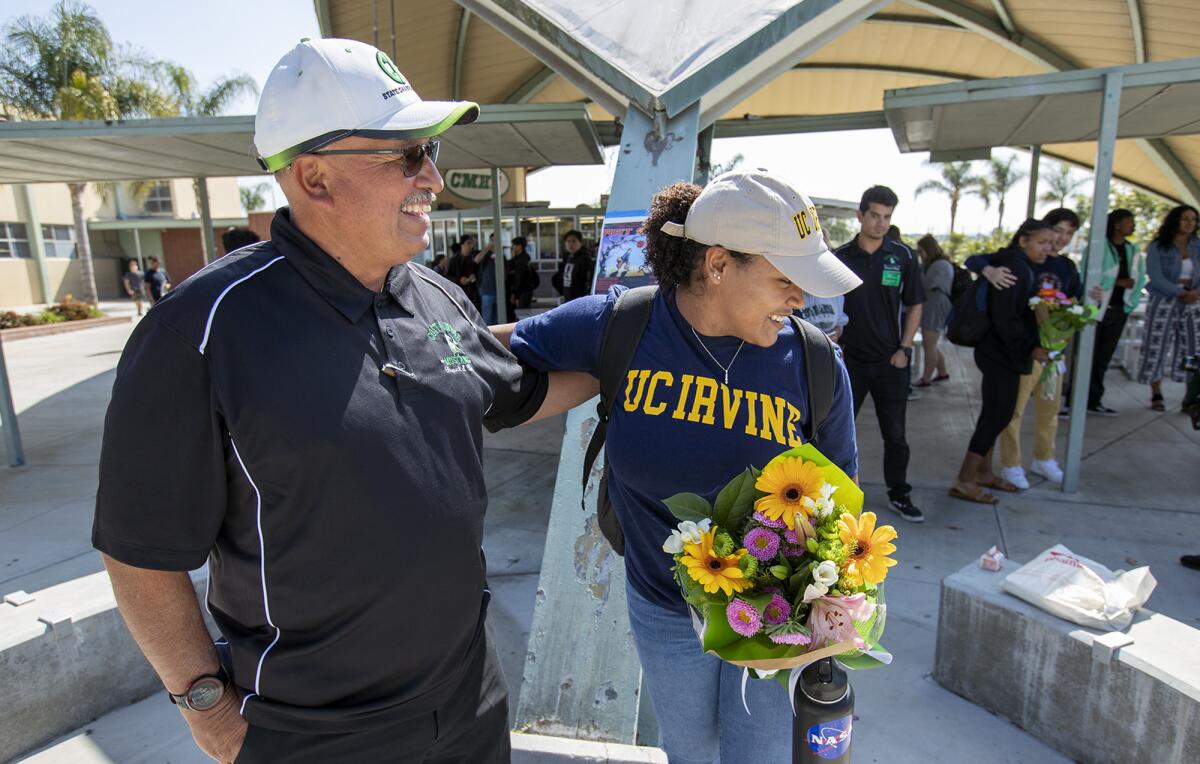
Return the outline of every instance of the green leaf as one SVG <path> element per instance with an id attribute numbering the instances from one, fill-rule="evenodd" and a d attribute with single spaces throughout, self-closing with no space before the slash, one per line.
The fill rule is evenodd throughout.
<path id="1" fill-rule="evenodd" d="M 712 508 L 704 498 L 693 493 L 678 493 L 662 501 L 679 521 L 688 521 L 699 522 L 703 520 L 712 518 Z"/>
<path id="2" fill-rule="evenodd" d="M 756 477 L 749 467 L 728 483 L 717 496 L 714 507 L 714 522 L 723 527 L 739 531 L 752 512 L 757 495 L 755 487 Z"/>

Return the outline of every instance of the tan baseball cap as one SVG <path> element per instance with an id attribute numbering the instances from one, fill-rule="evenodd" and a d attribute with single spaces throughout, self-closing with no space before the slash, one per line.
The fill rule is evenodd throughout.
<path id="1" fill-rule="evenodd" d="M 746 254 L 761 255 L 805 292 L 820 297 L 833 297 L 847 293 L 861 284 L 861 280 L 827 248 L 815 207 L 809 198 L 780 177 L 763 170 L 737 170 L 722 174 L 710 182 L 690 207 L 684 225 L 668 222 L 662 227 L 663 233 Z"/>

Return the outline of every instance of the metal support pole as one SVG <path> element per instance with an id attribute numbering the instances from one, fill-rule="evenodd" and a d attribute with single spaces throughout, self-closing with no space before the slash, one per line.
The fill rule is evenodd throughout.
<path id="1" fill-rule="evenodd" d="M 657 725 L 639 704 L 641 693 L 640 667 L 630 634 L 626 612 L 624 567 L 602 536 L 595 512 L 595 489 L 603 464 L 598 459 L 586 494 L 580 489 L 584 449 L 596 422 L 594 399 L 568 413 L 529 642 L 525 672 L 517 708 L 516 727 L 533 733 L 623 743 L 657 740 Z M 699 104 L 694 104 L 656 129 L 653 119 L 633 106 L 627 109 L 608 212 L 646 210 L 653 194 L 670 183 L 693 179 L 699 119 Z M 581 499 L 589 511 L 580 513 Z"/>
<path id="2" fill-rule="evenodd" d="M 1119 71 L 1106 73 L 1099 133 L 1092 207 L 1088 243 L 1081 269 L 1084 279 L 1084 300 L 1088 299 L 1087 294 L 1100 282 L 1106 238 L 1106 224 L 1120 107 L 1123 74 Z M 1074 366 L 1071 370 L 1072 377 L 1071 413 L 1069 423 L 1062 492 L 1073 493 L 1078 490 L 1091 368 L 1094 351 L 1095 325 L 1089 325 L 1078 335 Z"/>
<path id="3" fill-rule="evenodd" d="M 197 177 L 195 180 L 201 216 L 201 232 L 204 251 L 204 261 L 206 265 L 216 259 L 216 252 L 209 196 L 205 177 Z"/>
<path id="4" fill-rule="evenodd" d="M 1036 145 L 1031 148 L 1031 163 L 1029 175 L 1029 189 L 1027 205 L 1026 218 L 1033 218 L 1035 214 L 1037 195 L 1039 168 L 1042 149 L 1041 145 Z"/>
<path id="5" fill-rule="evenodd" d="M 133 231 L 135 255 L 140 270 L 144 273 L 145 269 L 141 244 L 140 239 L 140 229 L 134 227 Z"/>
<path id="6" fill-rule="evenodd" d="M 18 467 L 25 464 L 25 460 L 18 422 L 12 398 L 10 385 L 4 355 L 2 341 L 0 341 L 0 424 L 3 430 L 9 466 Z"/>
<path id="7" fill-rule="evenodd" d="M 507 309 L 505 274 L 505 265 L 502 234 L 502 214 L 500 192 L 500 171 L 498 167 L 491 167 L 492 206 L 494 247 L 493 256 L 496 292 L 496 324 L 506 323 Z"/>
<path id="8" fill-rule="evenodd" d="M 18 184 L 18 198 L 21 206 L 25 207 L 23 216 L 27 229 L 27 235 L 33 259 L 35 260 L 41 294 L 41 301 L 48 304 L 55 302 L 55 295 L 49 275 L 47 266 L 44 241 L 35 197 L 29 184 Z"/>
<path id="9" fill-rule="evenodd" d="M 703 129 L 699 135 L 696 156 L 696 166 L 694 174 L 694 183 L 702 187 L 707 185 L 710 177 L 712 160 L 712 145 L 715 135 L 716 122 Z"/>

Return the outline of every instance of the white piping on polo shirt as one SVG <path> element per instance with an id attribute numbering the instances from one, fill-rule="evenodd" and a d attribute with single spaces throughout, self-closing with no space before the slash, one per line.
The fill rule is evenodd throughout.
<path id="1" fill-rule="evenodd" d="M 253 271 L 234 281 L 224 288 L 211 306 L 202 340 L 197 350 L 203 355 L 208 342 L 212 326 L 218 307 L 226 295 L 236 286 L 265 270 L 278 261 L 285 259 L 283 255 L 279 255 Z"/>
<path id="2" fill-rule="evenodd" d="M 263 597 L 264 612 L 267 623 L 276 630 L 276 636 L 260 655 L 254 679 L 254 692 L 247 695 L 243 700 L 239 713 L 244 713 L 246 702 L 252 697 L 260 695 L 260 685 L 262 668 L 267 655 L 279 640 L 281 636 L 281 631 L 273 622 L 270 613 L 266 579 L 265 544 L 262 527 L 262 501 L 261 494 L 250 474 L 231 436 L 230 443 L 236 458 L 256 495 L 256 522 L 260 545 L 260 573 Z"/>

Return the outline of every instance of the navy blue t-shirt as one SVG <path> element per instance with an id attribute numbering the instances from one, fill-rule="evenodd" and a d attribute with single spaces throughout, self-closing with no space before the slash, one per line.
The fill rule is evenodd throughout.
<path id="1" fill-rule="evenodd" d="M 681 612 L 686 609 L 670 571 L 673 558 L 660 547 L 678 523 L 661 500 L 681 492 L 694 492 L 712 500 L 727 482 L 751 464 L 760 468 L 778 454 L 802 443 L 801 425 L 808 417 L 803 344 L 789 321 L 770 349 L 746 343 L 730 367 L 729 386 L 723 385 L 725 374 L 703 349 L 675 305 L 674 291 L 664 290 L 656 297 L 648 325 L 632 362 L 623 392 L 618 398 L 607 430 L 606 457 L 611 468 L 609 496 L 626 537 L 626 572 L 635 591 L 660 606 Z M 616 286 L 606 295 L 585 296 L 518 323 L 511 339 L 512 352 L 523 362 L 540 370 L 573 370 L 599 375 L 600 346 L 613 304 L 624 287 Z M 821 452 L 851 476 L 857 474 L 858 460 L 849 378 L 839 356 L 833 406 L 818 433 Z M 723 364 L 729 364 L 741 341 L 733 337 L 702 337 L 705 346 Z"/>
<path id="2" fill-rule="evenodd" d="M 1083 298 L 1083 286 L 1078 269 L 1070 258 L 1065 255 L 1051 255 L 1041 264 L 1032 264 L 1036 279 L 1035 290 L 1046 288 L 1061 291 L 1069 297 L 1079 300 Z M 970 256 L 964 263 L 965 268 L 980 274 L 984 267 L 992 264 L 999 259 L 1000 253 Z"/>

